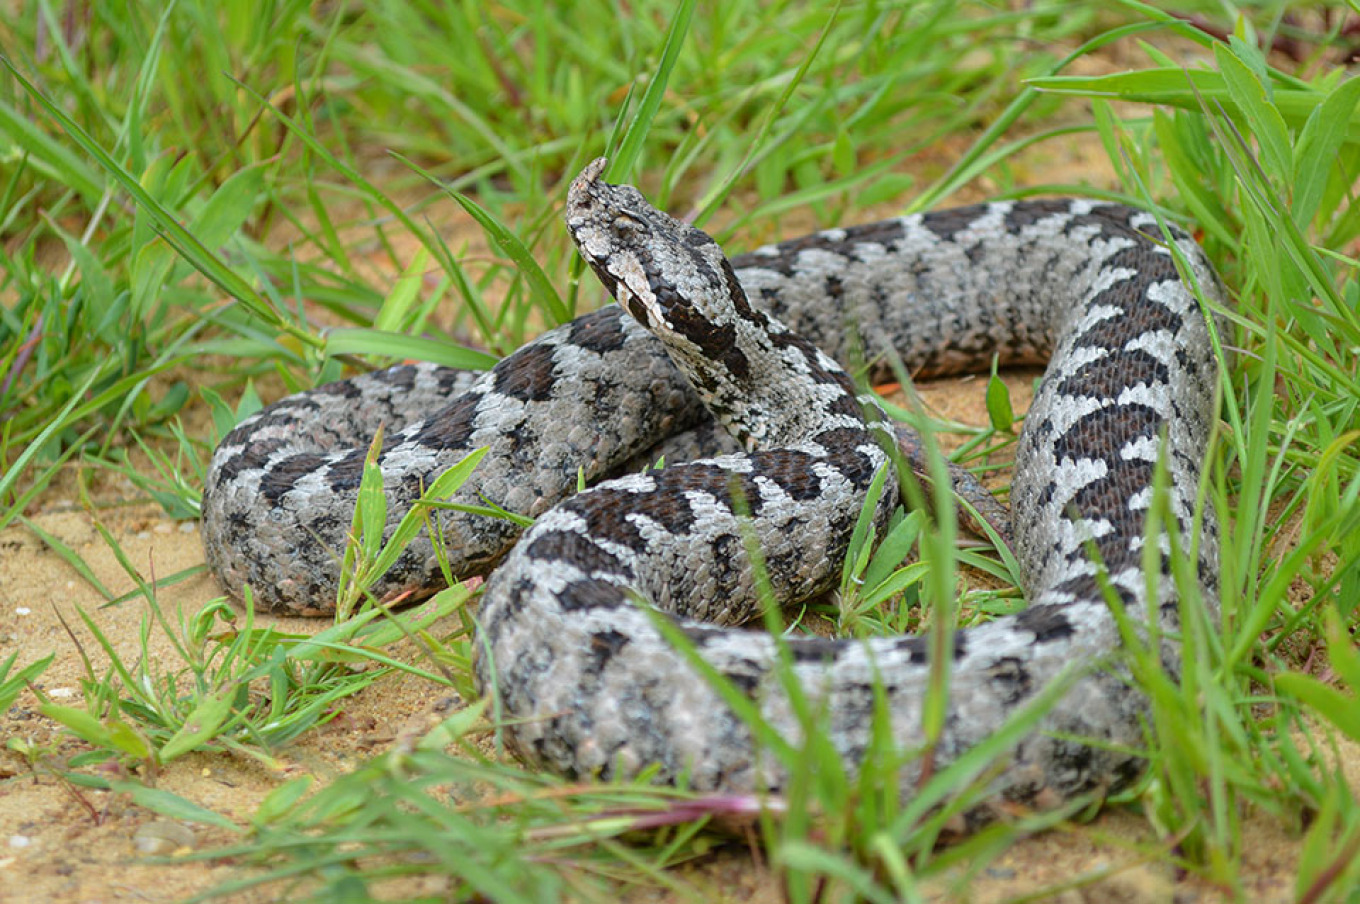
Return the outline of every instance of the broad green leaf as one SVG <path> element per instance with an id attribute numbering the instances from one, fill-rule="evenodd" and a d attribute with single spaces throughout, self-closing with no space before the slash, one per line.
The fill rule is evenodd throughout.
<path id="1" fill-rule="evenodd" d="M 889 599 L 906 588 L 922 582 L 931 567 L 926 563 L 916 562 L 898 569 L 886 578 L 866 591 L 863 596 L 864 605 L 871 608 Z"/>
<path id="2" fill-rule="evenodd" d="M 233 682 L 204 696 L 180 728 L 159 750 L 159 759 L 163 764 L 201 747 L 214 738 L 231 713 L 237 694 L 237 685 Z"/>
<path id="3" fill-rule="evenodd" d="M 383 542 L 387 517 L 387 502 L 379 459 L 383 445 L 383 431 L 380 426 L 374 436 L 365 459 L 358 496 L 356 516 L 361 527 L 360 538 L 365 561 L 371 561 L 377 556 Z"/>
<path id="4" fill-rule="evenodd" d="M 1346 694 L 1310 676 L 1296 673 L 1285 673 L 1275 677 L 1276 687 L 1287 695 L 1297 699 L 1329 722 L 1337 729 L 1354 741 L 1360 741 L 1360 701 L 1352 694 Z"/>
<path id="5" fill-rule="evenodd" d="M 890 529 L 879 545 L 873 559 L 862 574 L 863 586 L 872 592 L 895 572 L 917 542 L 926 517 L 924 512 L 918 510 L 909 512 L 895 525 Z"/>
<path id="6" fill-rule="evenodd" d="M 1220 42 L 1213 45 L 1216 54 L 1220 52 L 1231 55 L 1251 71 L 1253 78 L 1264 88 L 1266 101 L 1271 100 L 1272 90 L 1269 64 L 1259 46 L 1258 38 L 1248 19 L 1244 17 L 1238 17 L 1238 27 L 1252 30 L 1248 33 L 1230 35 L 1226 44 Z"/>
<path id="7" fill-rule="evenodd" d="M 1014 425 L 1015 417 L 1008 387 L 997 373 L 994 366 L 993 371 L 988 381 L 986 392 L 986 406 L 992 426 L 997 430 L 1003 432 L 1010 432 Z"/>
<path id="8" fill-rule="evenodd" d="M 59 223 L 47 217 L 48 226 L 60 236 L 81 275 L 81 288 L 95 311 L 108 311 L 114 307 L 116 292 L 113 280 L 96 255 L 87 244 L 60 227 Z"/>
<path id="9" fill-rule="evenodd" d="M 241 227 L 253 211 L 259 197 L 263 190 L 266 171 L 264 165 L 250 165 L 231 175 L 214 193 L 194 220 L 192 231 L 206 248 L 214 251 L 225 244 Z"/>
<path id="10" fill-rule="evenodd" d="M 199 386 L 199 395 L 207 402 L 212 416 L 214 430 L 213 439 L 219 441 L 236 426 L 237 419 L 230 406 L 216 391 L 206 386 Z"/>
<path id="11" fill-rule="evenodd" d="M 129 795 L 133 802 L 140 806 L 169 818 L 219 827 L 237 833 L 242 829 L 228 818 L 169 791 L 144 785 L 137 782 L 119 780 L 108 783 L 111 789 Z"/>
<path id="12" fill-rule="evenodd" d="M 1286 185 L 1293 176 L 1293 152 L 1287 128 L 1279 112 L 1269 98 L 1265 88 L 1248 65 L 1237 58 L 1225 45 L 1215 44 L 1215 56 L 1223 75 L 1230 96 L 1248 121 L 1259 144 L 1264 167 L 1279 185 Z"/>
<path id="13" fill-rule="evenodd" d="M 252 824 L 256 826 L 268 825 L 283 820 L 292 814 L 298 803 L 314 784 L 314 778 L 309 775 L 302 775 L 288 781 L 271 791 L 261 803 L 251 818 Z"/>
<path id="14" fill-rule="evenodd" d="M 149 232 L 146 242 L 140 246 L 132 261 L 131 273 L 133 316 L 140 321 L 153 309 L 160 298 L 177 258 L 174 249 L 154 234 L 154 220 L 151 216 L 139 213 L 138 222 Z"/>
<path id="15" fill-rule="evenodd" d="M 1212 111 L 1215 103 L 1227 105 L 1229 112 L 1238 110 L 1222 73 L 1208 71 L 1161 68 L 1099 76 L 1048 76 L 1029 79 L 1027 84 L 1040 91 L 1086 97 L 1106 97 L 1125 101 L 1167 105 L 1198 112 L 1207 104 Z M 1312 111 L 1322 103 L 1324 96 L 1320 91 L 1301 88 L 1277 88 L 1273 93 L 1274 104 L 1285 124 L 1300 129 Z M 1346 122 L 1346 141 L 1360 144 L 1360 118 L 1353 113 Z"/>
<path id="16" fill-rule="evenodd" d="M 887 172 L 881 175 L 858 192 L 856 198 L 858 203 L 867 207 L 888 202 L 905 194 L 916 184 L 916 178 L 908 173 Z"/>
<path id="17" fill-rule="evenodd" d="M 62 724 L 78 737 L 95 746 L 109 748 L 129 755 L 140 760 L 150 759 L 152 752 L 143 739 L 126 724 L 116 719 L 101 720 L 85 710 L 51 704 L 44 704 L 38 708 L 42 714 Z"/>
<path id="18" fill-rule="evenodd" d="M 391 332 L 400 332 L 405 325 L 411 308 L 419 299 L 423 278 L 429 264 L 430 254 L 423 246 L 416 250 L 410 263 L 394 282 L 373 323 L 374 329 Z"/>
<path id="19" fill-rule="evenodd" d="M 498 359 L 483 352 L 457 346 L 445 341 L 365 328 L 345 328 L 331 331 L 326 337 L 326 352 L 332 356 L 344 354 L 370 355 L 401 360 L 411 359 L 431 362 L 454 368 L 472 370 L 487 370 L 495 365 Z"/>
<path id="20" fill-rule="evenodd" d="M 1332 91 L 1323 103 L 1310 114 L 1295 147 L 1293 210 L 1295 221 L 1300 227 L 1306 227 L 1314 217 L 1326 186 L 1328 176 L 1335 167 L 1338 154 L 1346 138 L 1346 125 L 1350 121 L 1360 95 L 1360 79 L 1353 78 Z"/>
<path id="21" fill-rule="evenodd" d="M 96 171 L 92 170 L 65 145 L 45 133 L 28 115 L 24 115 L 4 100 L 0 98 L 0 132 L 29 154 L 28 163 L 55 179 L 60 184 L 68 186 L 79 194 L 93 207 L 98 204 L 104 192 L 103 184 Z M 0 59 L 9 67 L 9 62 L 0 55 Z"/>

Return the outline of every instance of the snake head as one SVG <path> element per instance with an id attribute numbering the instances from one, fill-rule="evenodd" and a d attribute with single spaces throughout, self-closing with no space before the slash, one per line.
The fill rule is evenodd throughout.
<path id="1" fill-rule="evenodd" d="M 707 234 L 653 207 L 634 186 L 609 184 L 599 179 L 608 161 L 602 157 L 587 165 L 568 190 L 565 217 L 568 229 L 582 256 L 608 290 L 635 318 L 652 331 L 667 330 L 702 344 L 703 337 L 688 335 L 693 328 L 711 332 L 713 324 L 729 321 L 734 310 L 751 314 L 746 297 L 719 246 Z"/>

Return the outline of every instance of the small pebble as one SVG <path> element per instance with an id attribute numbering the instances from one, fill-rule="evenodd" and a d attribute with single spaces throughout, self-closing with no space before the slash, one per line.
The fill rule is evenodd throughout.
<path id="1" fill-rule="evenodd" d="M 31 837 L 23 835 L 12 835 L 9 839 L 9 847 L 13 849 L 23 849 L 34 843 Z"/>
<path id="2" fill-rule="evenodd" d="M 192 850 L 197 842 L 194 832 L 180 823 L 168 820 L 156 820 L 140 827 L 136 832 L 133 839 L 135 848 L 139 853 L 156 856 L 164 856 L 183 850 Z"/>

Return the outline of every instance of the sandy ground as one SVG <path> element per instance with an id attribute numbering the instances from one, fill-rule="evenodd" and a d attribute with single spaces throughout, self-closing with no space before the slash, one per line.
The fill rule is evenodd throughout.
<path id="1" fill-rule="evenodd" d="M 0 902 L 176 901 L 238 875 L 239 866 L 222 860 L 151 866 L 141 862 L 134 839 L 162 818 L 115 794 L 69 787 L 10 749 L 0 750 Z M 111 608 L 78 574 L 23 525 L 0 531 L 0 658 L 18 650 L 19 666 L 53 652 L 57 658 L 38 683 L 53 702 L 81 705 L 82 648 L 102 671 L 106 661 L 77 615 L 78 608 L 94 619 L 124 658 L 135 659 L 146 604 L 139 599 Z M 324 780 L 385 749 L 444 691 L 409 677 L 389 677 L 343 703 L 343 716 L 308 734 L 281 754 L 279 769 L 270 769 L 247 757 L 196 754 L 169 764 L 157 784 L 242 823 L 266 794 L 286 779 L 305 772 Z M 1098 885 L 1041 898 L 1057 902 L 1211 902 L 1225 899 L 1222 890 L 1161 865 L 1140 865 L 1154 839 L 1146 822 L 1130 811 L 1110 811 L 1086 826 L 1025 840 L 991 865 L 973 886 L 970 901 L 991 902 L 1032 894 L 1087 875 L 1111 874 Z M 98 515 L 143 575 L 168 575 L 203 563 L 196 523 L 171 521 L 126 483 L 107 477 L 97 491 Z M 76 500 L 73 479 L 42 495 L 29 514 L 33 522 L 71 547 L 116 595 L 134 587 Z M 1251 902 L 1290 902 L 1300 841 L 1267 817 L 1246 818 L 1247 858 L 1242 883 Z M 711 900 L 781 901 L 777 883 L 737 845 L 681 870 L 678 875 Z M 0 714 L 0 735 L 46 751 L 58 764 L 86 748 L 36 712 L 37 701 L 27 692 L 9 712 Z M 1075 143 L 1066 150 L 1049 147 L 1043 170 L 1012 169 L 1017 182 L 1028 184 L 1079 178 L 1101 185 L 1112 181 L 1099 148 Z M 981 378 L 936 383 L 923 391 L 928 405 L 947 416 L 976 425 L 985 422 Z M 202 573 L 159 594 L 161 607 L 195 612 L 222 592 Z M 192 847 L 203 851 L 233 840 L 225 831 L 192 825 Z M 1019 410 L 1026 404 L 1031 373 L 1008 378 Z M 273 620 L 289 631 L 318 630 L 316 621 Z M 171 662 L 172 651 L 159 632 L 150 640 L 153 651 Z M 639 900 L 666 900 L 668 895 L 643 891 Z M 799 223 L 789 220 L 785 232 L 797 233 Z M 415 890 L 438 894 L 437 883 Z"/>

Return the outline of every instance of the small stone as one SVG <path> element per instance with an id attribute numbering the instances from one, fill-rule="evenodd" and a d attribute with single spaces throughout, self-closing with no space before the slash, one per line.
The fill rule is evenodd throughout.
<path id="1" fill-rule="evenodd" d="M 30 836 L 20 835 L 12 835 L 9 839 L 9 847 L 13 849 L 23 849 L 32 845 L 34 841 Z"/>
<path id="2" fill-rule="evenodd" d="M 1044 787 L 1034 796 L 1033 803 L 1036 809 L 1042 812 L 1049 812 L 1057 809 L 1065 802 L 1063 796 L 1050 787 Z"/>
<path id="3" fill-rule="evenodd" d="M 136 832 L 133 839 L 134 846 L 139 853 L 155 856 L 165 856 L 181 851 L 192 850 L 196 844 L 196 837 L 193 831 L 180 823 L 168 820 L 155 820 L 140 827 Z"/>

